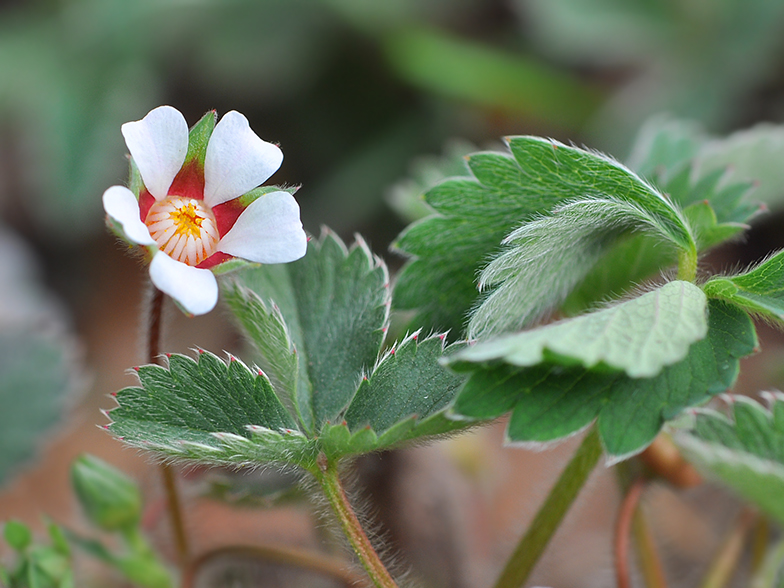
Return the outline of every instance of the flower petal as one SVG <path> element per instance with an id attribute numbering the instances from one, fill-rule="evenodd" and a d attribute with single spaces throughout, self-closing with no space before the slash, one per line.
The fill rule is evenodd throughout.
<path id="1" fill-rule="evenodd" d="M 152 110 L 142 120 L 122 124 L 122 131 L 127 146 L 139 170 L 145 185 L 156 200 L 161 200 L 166 196 L 173 180 L 182 167 L 187 154 L 188 144 L 188 126 L 182 114 L 171 106 L 162 106 Z"/>
<path id="2" fill-rule="evenodd" d="M 269 264 L 291 262 L 305 255 L 307 248 L 307 238 L 301 224 L 299 206 L 291 194 L 282 190 L 263 195 L 249 205 L 241 214 L 230 231 L 219 241 L 218 250 L 250 261 Z"/>
<path id="3" fill-rule="evenodd" d="M 217 280 L 210 270 L 196 268 L 177 261 L 159 250 L 154 256 L 150 266 L 150 274 L 152 282 L 157 288 L 170 296 L 187 312 L 193 315 L 199 315 L 206 314 L 214 308 L 218 299 L 218 289 Z"/>
<path id="4" fill-rule="evenodd" d="M 112 186 L 104 192 L 102 199 L 104 208 L 109 217 L 119 225 L 127 239 L 140 245 L 156 245 L 145 224 L 141 221 L 139 205 L 134 194 L 129 189 L 122 186 Z"/>
<path id="5" fill-rule="evenodd" d="M 277 146 L 262 140 L 252 131 L 246 118 L 236 111 L 229 111 L 217 124 L 207 146 L 205 160 L 205 179 L 204 200 L 209 206 L 214 206 L 242 195 L 266 181 L 280 166 L 284 156 Z"/>

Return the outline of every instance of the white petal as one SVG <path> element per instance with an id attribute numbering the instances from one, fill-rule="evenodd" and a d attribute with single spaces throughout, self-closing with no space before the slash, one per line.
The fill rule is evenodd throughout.
<path id="1" fill-rule="evenodd" d="M 307 238 L 301 224 L 299 206 L 291 194 L 283 191 L 277 191 L 262 196 L 250 204 L 241 214 L 230 231 L 219 241 L 218 250 L 250 261 L 269 264 L 291 262 L 305 255 L 307 248 Z"/>
<path id="2" fill-rule="evenodd" d="M 154 256 L 150 266 L 150 275 L 153 283 L 157 288 L 170 296 L 175 300 L 189 313 L 193 315 L 202 315 L 212 310 L 216 305 L 218 298 L 218 287 L 216 279 L 210 270 L 192 267 L 177 261 L 159 250 Z"/>
<path id="3" fill-rule="evenodd" d="M 213 206 L 228 201 L 244 194 L 266 181 L 280 166 L 284 156 L 277 146 L 262 140 L 250 129 L 247 119 L 241 114 L 235 111 L 230 111 L 218 122 L 208 143 L 205 159 L 205 183 L 204 200 L 208 205 Z"/>
<path id="4" fill-rule="evenodd" d="M 139 170 L 145 185 L 156 200 L 161 200 L 166 196 L 173 180 L 182 167 L 187 154 L 188 144 L 188 126 L 182 114 L 171 106 L 161 106 L 151 111 L 141 120 L 122 124 L 122 132 L 131 155 Z"/>
<path id="5" fill-rule="evenodd" d="M 153 240 L 147 227 L 140 219 L 140 209 L 135 196 L 130 190 L 122 186 L 112 186 L 104 192 L 102 199 L 105 212 L 122 227 L 122 231 L 129 240 L 140 245 L 155 245 L 155 241 Z"/>

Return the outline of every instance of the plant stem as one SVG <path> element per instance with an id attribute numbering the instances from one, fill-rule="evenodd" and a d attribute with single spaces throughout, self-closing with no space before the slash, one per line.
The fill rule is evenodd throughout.
<path id="1" fill-rule="evenodd" d="M 331 576 L 346 586 L 356 588 L 366 588 L 370 586 L 365 577 L 356 573 L 350 569 L 351 564 L 317 553 L 313 553 L 303 550 L 278 546 L 256 545 L 240 545 L 236 546 L 224 546 L 204 553 L 194 558 L 187 574 L 183 579 L 182 588 L 193 588 L 197 572 L 210 561 L 221 556 L 244 556 L 309 570 Z"/>
<path id="2" fill-rule="evenodd" d="M 631 583 L 628 564 L 628 550 L 631 527 L 635 512 L 644 487 L 644 481 L 640 478 L 633 483 L 626 494 L 621 504 L 616 524 L 614 541 L 616 580 L 618 588 L 631 588 Z"/>
<path id="3" fill-rule="evenodd" d="M 598 433 L 594 425 L 585 437 L 569 463 L 564 470 L 508 561 L 494 588 L 518 588 L 523 585 L 547 546 L 602 454 L 602 449 Z"/>
<path id="4" fill-rule="evenodd" d="M 655 543 L 652 536 L 642 509 L 638 507 L 635 512 L 632 524 L 632 532 L 635 539 L 641 572 L 647 588 L 666 588 L 667 584 L 661 560 L 656 549 Z"/>
<path id="5" fill-rule="evenodd" d="M 350 544 L 370 579 L 377 588 L 397 588 L 397 585 L 377 554 L 351 506 L 341 482 L 336 462 L 328 460 L 322 453 L 318 458 L 316 467 L 311 470 L 322 488 L 330 505 L 337 517 L 340 525 Z"/>
<path id="6" fill-rule="evenodd" d="M 183 569 L 187 568 L 189 557 L 189 544 L 184 522 L 180 498 L 177 488 L 174 469 L 169 465 L 164 463 L 160 466 L 166 494 L 169 514 L 175 540 L 179 563 Z M 162 326 L 162 313 L 165 294 L 151 285 L 152 291 L 148 324 L 148 362 L 161 364 L 160 355 L 160 345 Z"/>
<path id="7" fill-rule="evenodd" d="M 696 278 L 697 263 L 698 259 L 696 248 L 689 251 L 680 250 L 678 254 L 678 266 L 677 279 L 692 282 L 694 282 Z"/>
<path id="8" fill-rule="evenodd" d="M 755 513 L 749 509 L 745 509 L 741 514 L 716 554 L 702 583 L 700 588 L 722 588 L 728 584 L 734 573 L 743 551 L 745 540 L 755 520 Z"/>

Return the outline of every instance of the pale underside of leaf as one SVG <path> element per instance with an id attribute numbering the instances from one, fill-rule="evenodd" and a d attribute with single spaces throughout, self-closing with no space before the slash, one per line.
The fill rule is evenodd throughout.
<path id="1" fill-rule="evenodd" d="M 577 284 L 584 278 L 601 256 L 620 234 L 629 229 L 651 233 L 667 239 L 669 228 L 655 215 L 637 203 L 612 197 L 573 201 L 554 210 L 552 215 L 523 225 L 509 235 L 505 241 L 510 248 L 490 262 L 480 275 L 480 288 L 497 285 L 474 312 L 469 323 L 469 338 L 480 338 L 521 328 L 541 317 L 543 313 L 561 303 Z"/>
<path id="2" fill-rule="evenodd" d="M 577 362 L 588 368 L 601 364 L 623 371 L 632 378 L 646 378 L 654 376 L 665 366 L 679 361 L 686 356 L 691 345 L 706 336 L 708 328 L 706 309 L 707 299 L 701 290 L 689 282 L 675 281 L 639 297 L 603 310 L 528 331 L 480 343 L 451 356 L 450 362 L 487 362 L 500 361 L 517 366 L 529 367 L 551 358 L 546 352 L 562 357 L 566 363 Z"/>
<path id="3" fill-rule="evenodd" d="M 780 393 L 763 393 L 769 402 L 767 408 L 752 399 L 741 397 L 735 398 L 731 405 L 731 419 L 720 413 L 710 410 L 696 412 L 693 431 L 678 431 L 674 438 L 688 458 L 703 471 L 727 485 L 780 522 L 784 523 L 784 421 L 784 396 Z"/>

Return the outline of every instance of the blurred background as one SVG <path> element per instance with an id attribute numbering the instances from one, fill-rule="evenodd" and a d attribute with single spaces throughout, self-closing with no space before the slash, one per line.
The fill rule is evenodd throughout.
<path id="1" fill-rule="evenodd" d="M 496 145 L 504 135 L 536 134 L 587 145 L 625 159 L 638 127 L 658 112 L 693 120 L 708 132 L 723 134 L 763 121 L 784 122 L 784 4 L 777 0 L 56 0 L 0 1 L 0 520 L 16 517 L 40 528 L 41 512 L 78 529 L 82 522 L 68 487 L 68 465 L 78 453 L 89 449 L 141 480 L 151 505 L 162 499 L 156 471 L 145 458 L 123 448 L 100 429 L 109 393 L 134 382 L 126 370 L 144 359 L 140 335 L 146 272 L 104 228 L 100 196 L 107 187 L 127 180 L 127 164 L 120 126 L 161 104 L 175 105 L 192 125 L 208 109 L 242 111 L 261 138 L 281 144 L 286 159 L 271 183 L 303 186 L 297 193 L 306 230 L 315 235 L 326 224 L 348 240 L 359 231 L 394 270 L 403 261 L 386 253 L 388 245 L 406 224 L 423 213 L 415 197 L 443 176 L 461 173 L 462 154 Z M 366 458 L 359 466 L 371 506 L 423 586 L 488 586 L 571 450 L 571 444 L 540 454 L 501 448 L 502 428 L 496 425 L 436 446 Z M 188 519 L 199 549 L 251 540 L 323 548 L 323 532 L 300 501 L 279 504 L 234 476 L 215 479 L 193 474 L 187 485 Z M 608 585 L 612 576 L 609 537 L 617 498 L 613 478 L 601 471 L 538 570 L 535 581 L 563 587 Z M 721 520 L 685 519 L 677 498 L 662 488 L 649 500 L 679 514 L 660 518 L 658 531 L 665 537 L 681 533 L 668 527 L 688 521 L 691 534 L 675 546 L 671 560 L 688 586 L 690 565 L 713 550 Z M 242 353 L 242 343 L 222 311 L 189 321 L 170 308 L 164 350 L 185 352 L 196 346 Z M 238 562 L 224 570 L 218 565 L 204 585 L 316 585 L 314 579 L 286 579 L 258 563 Z M 757 226 L 743 250 L 725 256 L 747 262 L 783 244 L 775 215 Z M 152 517 L 148 527 L 166 553 L 170 553 L 167 524 Z M 118 585 L 85 562 L 85 585 Z M 257 498 L 255 511 L 231 502 L 228 495 Z"/>

